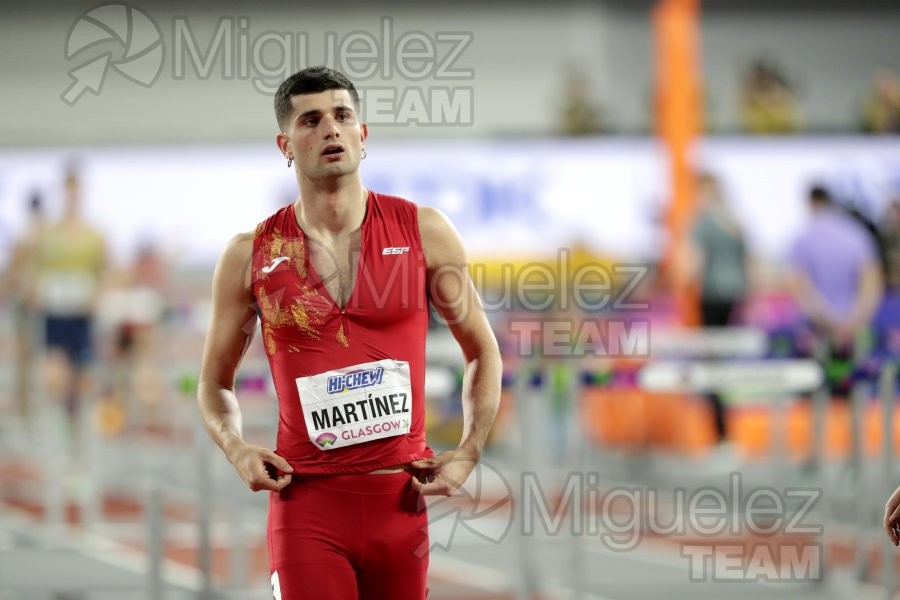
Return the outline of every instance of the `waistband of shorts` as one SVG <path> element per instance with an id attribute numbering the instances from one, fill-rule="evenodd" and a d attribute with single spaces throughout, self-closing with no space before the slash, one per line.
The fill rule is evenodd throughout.
<path id="1" fill-rule="evenodd" d="M 344 492 L 364 494 L 374 494 L 395 493 L 408 484 L 413 474 L 405 470 L 394 473 L 364 473 L 315 475 L 311 474 L 296 474 L 292 476 L 291 486 L 311 486 Z"/>

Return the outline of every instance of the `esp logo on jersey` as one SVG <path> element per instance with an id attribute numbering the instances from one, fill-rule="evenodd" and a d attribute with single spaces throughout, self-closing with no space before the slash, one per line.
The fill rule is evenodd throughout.
<path id="1" fill-rule="evenodd" d="M 409 247 L 384 247 L 382 255 L 397 255 L 405 253 L 409 251 Z"/>

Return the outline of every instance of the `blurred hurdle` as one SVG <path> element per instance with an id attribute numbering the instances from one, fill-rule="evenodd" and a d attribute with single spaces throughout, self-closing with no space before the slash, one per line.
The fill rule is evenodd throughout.
<path id="1" fill-rule="evenodd" d="M 820 510 L 826 523 L 838 523 L 841 499 L 846 499 L 852 513 L 849 519 L 851 541 L 853 579 L 862 583 L 873 576 L 873 535 L 879 540 L 886 537 L 879 524 L 882 507 L 896 483 L 893 462 L 894 412 L 897 366 L 891 359 L 883 364 L 872 355 L 865 335 L 860 333 L 854 343 L 852 357 L 837 365 L 836 371 L 849 383 L 849 451 L 846 460 L 828 468 L 827 451 L 825 442 L 826 420 L 831 402 L 824 365 L 830 367 L 832 359 L 827 344 L 816 343 L 814 359 L 744 360 L 739 362 L 677 361 L 650 362 L 640 371 L 639 384 L 645 390 L 691 393 L 700 393 L 742 386 L 763 388 L 773 395 L 776 412 L 773 420 L 778 426 L 773 437 L 772 456 L 788 456 L 787 417 L 791 394 L 812 394 L 812 453 L 806 465 L 825 493 Z M 872 398 L 879 398 L 881 406 L 883 471 L 888 482 L 886 486 L 872 486 L 872 469 L 866 469 L 867 430 L 865 426 L 866 409 Z M 893 546 L 883 542 L 874 546 L 885 548 L 883 574 L 888 597 L 893 593 L 892 569 L 894 565 Z M 775 461 L 773 475 L 779 486 L 791 485 L 790 472 L 786 462 Z"/>
<path id="2" fill-rule="evenodd" d="M 241 501 L 239 497 L 226 497 L 214 474 L 228 462 L 218 455 L 218 450 L 205 430 L 196 407 L 197 375 L 192 371 L 173 371 L 170 375 L 181 398 L 184 410 L 179 412 L 183 423 L 190 432 L 190 446 L 184 449 L 191 485 L 185 486 L 182 482 L 154 477 L 147 480 L 145 493 L 148 529 L 148 576 L 152 581 L 147 588 L 152 591 L 162 590 L 163 597 L 170 574 L 165 572 L 166 539 L 161 533 L 168 526 L 164 509 L 166 500 L 178 500 L 193 507 L 193 523 L 195 527 L 196 567 L 195 597 L 201 600 L 245 596 L 250 584 L 250 539 L 246 535 L 245 521 L 252 520 L 261 527 L 265 524 L 264 514 L 248 502 Z M 214 532 L 224 532 L 228 541 L 227 564 L 227 579 L 217 582 L 216 569 L 224 566 L 215 560 Z M 240 392 L 260 392 L 265 390 L 264 377 L 253 374 L 238 377 L 237 386 Z M 255 498 L 245 489 L 248 501 Z M 248 419 L 253 427 L 253 415 L 248 415 Z M 251 365 L 249 370 L 255 372 L 256 365 Z M 159 531 L 155 534 L 150 532 L 153 527 Z M 226 476 L 233 474 L 226 468 Z"/>
<path id="3" fill-rule="evenodd" d="M 519 431 L 519 444 L 517 450 L 517 469 L 518 481 L 522 481 L 525 474 L 534 463 L 537 453 L 533 445 L 529 443 L 529 436 L 534 434 L 537 428 L 533 421 L 534 411 L 528 408 L 532 403 L 528 402 L 523 403 L 529 396 L 533 382 L 530 377 L 533 367 L 529 365 L 521 365 L 515 377 L 509 375 L 503 378 L 503 385 L 512 387 L 515 400 L 515 416 Z M 512 529 L 513 540 L 518 551 L 516 555 L 517 565 L 516 587 L 514 591 L 516 600 L 530 600 L 537 592 L 540 586 L 536 554 L 531 542 L 517 526 Z M 514 507 L 521 511 L 522 501 L 521 486 L 514 486 Z"/>
<path id="4" fill-rule="evenodd" d="M 34 544 L 35 552 L 72 555 L 71 564 L 104 563 L 112 569 L 127 572 L 126 588 L 146 591 L 150 597 L 167 597 L 176 590 L 192 592 L 190 597 L 247 597 L 251 565 L 249 550 L 260 538 L 244 536 L 250 518 L 264 527 L 264 513 L 246 497 L 219 483 L 228 464 L 212 456 L 211 442 L 200 424 L 196 403 L 196 367 L 206 323 L 166 323 L 163 333 L 164 352 L 151 365 L 160 375 L 162 398 L 153 415 L 143 410 L 118 410 L 104 393 L 113 376 L 101 351 L 90 367 L 77 421 L 67 417 L 60 369 L 46 370 L 43 323 L 37 319 L 31 331 L 35 368 L 30 370 L 31 431 L 14 418 L 0 422 L 0 459 L 25 474 L 22 480 L 2 484 L 3 499 L 16 509 L 8 513 L 10 528 L 31 522 L 19 544 Z M 259 373 L 268 372 L 252 352 L 247 356 L 237 383 L 244 394 L 264 390 Z M 264 416 L 272 428 L 277 421 L 261 414 L 262 403 L 250 400 L 247 415 L 252 434 L 259 435 L 257 423 Z M 91 581 L 87 572 L 71 586 L 71 594 L 87 593 L 103 587 L 103 581 Z M 45 580 L 27 581 L 35 593 L 60 589 L 60 579 L 52 574 Z M 223 554 L 214 537 L 222 532 L 230 543 Z M 196 542 L 186 537 L 196 530 Z M 230 498 L 218 495 L 230 491 Z"/>
<path id="5" fill-rule="evenodd" d="M 554 360 L 524 360 L 514 375 L 506 374 L 503 385 L 512 391 L 519 442 L 515 450 L 516 463 L 520 482 L 525 473 L 538 473 L 555 486 L 562 485 L 566 469 L 586 474 L 593 469 L 589 427 L 583 411 L 583 391 L 586 386 L 625 385 L 637 388 L 640 384 L 634 370 L 626 372 L 624 378 L 612 371 L 585 370 L 581 362 L 570 359 Z M 758 329 L 743 328 L 728 330 L 677 330 L 654 332 L 652 354 L 660 356 L 756 357 L 765 355 L 767 348 L 766 334 Z M 517 571 L 515 597 L 519 600 L 530 600 L 546 593 L 537 556 L 534 536 L 521 536 L 516 540 L 517 556 Z M 575 598 L 587 598 L 585 532 L 574 532 L 569 539 L 566 581 Z M 583 496 L 574 500 L 580 504 L 576 510 L 589 510 L 586 490 L 582 488 Z M 522 507 L 522 490 L 518 489 L 517 506 Z M 650 372 L 651 384 L 660 378 Z M 561 474 L 553 470 L 554 466 L 565 468 Z M 666 365 L 660 364 L 662 375 Z"/>
<path id="6" fill-rule="evenodd" d="M 787 456 L 788 445 L 787 417 L 791 394 L 811 392 L 820 388 L 825 379 L 822 367 L 816 361 L 803 359 L 759 360 L 745 360 L 736 361 L 668 361 L 652 362 L 639 371 L 638 384 L 641 389 L 652 392 L 701 393 L 719 392 L 735 388 L 753 388 L 755 393 L 773 394 L 775 412 L 774 422 L 778 425 L 774 440 L 773 456 Z M 776 479 L 783 484 L 787 483 L 786 468 L 777 461 L 773 461 Z"/>
<path id="7" fill-rule="evenodd" d="M 519 473 L 534 472 L 552 475 L 550 481 L 557 483 L 551 464 L 552 453 L 540 449 L 555 446 L 547 441 L 548 427 L 539 427 L 549 419 L 548 406 L 555 396 L 565 396 L 564 403 L 572 409 L 565 422 L 575 425 L 566 428 L 569 445 L 558 463 L 586 474 L 592 470 L 594 454 L 590 444 L 589 424 L 583 415 L 584 389 L 589 386 L 623 386 L 644 391 L 695 394 L 750 384 L 756 391 L 774 395 L 780 422 L 787 410 L 791 394 L 810 392 L 821 388 L 824 377 L 822 367 L 815 360 L 789 359 L 776 360 L 764 358 L 769 352 L 767 335 L 760 330 L 745 328 L 722 330 L 676 330 L 655 332 L 649 357 L 640 368 L 628 367 L 623 371 L 612 365 L 600 370 L 585 370 L 583 363 L 572 360 L 533 360 L 520 365 L 515 376 L 508 375 L 503 383 L 514 391 L 515 422 L 519 429 L 519 441 L 515 454 Z M 536 539 L 522 536 L 517 542 L 516 600 L 529 600 L 547 593 L 535 549 Z M 585 536 L 575 533 L 569 540 L 567 583 L 576 598 L 587 598 Z M 786 428 L 782 429 L 774 439 L 776 456 L 784 456 L 787 445 Z M 778 469 L 777 478 L 784 481 L 787 476 L 786 470 L 773 461 Z M 567 373 L 565 386 L 559 384 L 560 373 Z M 587 496 L 579 499 L 582 508 L 587 509 Z M 521 506 L 521 495 L 516 504 Z"/>

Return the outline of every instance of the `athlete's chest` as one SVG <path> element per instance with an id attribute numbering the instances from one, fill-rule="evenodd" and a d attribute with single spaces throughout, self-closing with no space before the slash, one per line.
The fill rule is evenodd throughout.
<path id="1" fill-rule="evenodd" d="M 339 308 L 345 309 L 349 303 L 358 275 L 362 245 L 362 231 L 358 230 L 347 235 L 328 240 L 324 240 L 308 237 L 306 247 L 312 277 L 317 279 L 323 293 L 327 295 Z"/>
<path id="2" fill-rule="evenodd" d="M 284 325 L 304 330 L 318 330 L 332 318 L 351 319 L 359 323 L 375 321 L 382 326 L 413 311 L 427 309 L 424 256 L 413 239 L 375 226 L 335 240 L 321 240 L 303 234 L 292 238 L 265 237 L 259 241 L 253 289 L 259 303 L 263 320 L 276 327 Z"/>

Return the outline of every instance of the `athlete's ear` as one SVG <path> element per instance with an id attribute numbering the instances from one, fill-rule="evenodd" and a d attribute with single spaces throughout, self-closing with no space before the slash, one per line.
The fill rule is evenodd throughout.
<path id="1" fill-rule="evenodd" d="M 367 124 L 364 122 L 360 124 L 361 140 L 362 144 L 364 147 L 368 134 L 368 128 Z"/>
<path id="2" fill-rule="evenodd" d="M 276 143 L 278 147 L 286 159 L 293 158 L 293 153 L 289 145 L 289 140 L 287 136 L 284 132 L 279 132 L 276 136 Z"/>

